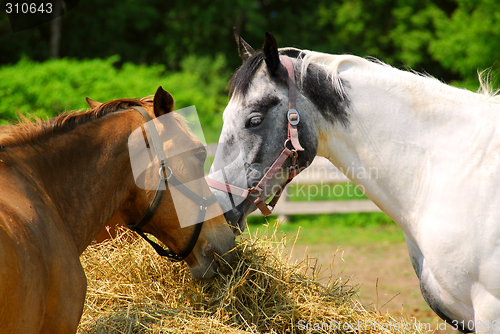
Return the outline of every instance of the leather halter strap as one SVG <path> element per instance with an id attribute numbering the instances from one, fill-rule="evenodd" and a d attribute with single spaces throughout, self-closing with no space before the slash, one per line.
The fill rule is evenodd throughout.
<path id="1" fill-rule="evenodd" d="M 136 232 L 152 246 L 160 256 L 164 256 L 174 261 L 181 261 L 191 253 L 198 240 L 203 224 L 206 213 L 209 206 L 217 202 L 214 194 L 207 199 L 195 193 L 180 181 L 173 173 L 167 163 L 166 157 L 162 148 L 160 138 L 154 123 L 148 113 L 142 107 L 134 106 L 133 109 L 137 110 L 150 125 L 151 143 L 160 163 L 160 180 L 153 199 L 138 223 L 134 225 L 125 225 L 130 229 Z M 142 228 L 147 225 L 157 210 L 165 191 L 163 188 L 163 182 L 167 190 L 168 182 L 191 200 L 200 205 L 200 210 L 197 218 L 197 222 L 190 240 L 184 250 L 177 254 L 168 249 L 165 249 L 155 242 L 147 237 Z M 167 176 L 167 169 L 169 172 Z"/>
<path id="2" fill-rule="evenodd" d="M 304 150 L 300 144 L 298 137 L 298 131 L 297 126 L 300 121 L 300 116 L 296 109 L 296 104 L 297 94 L 295 80 L 295 76 L 293 66 L 291 59 L 287 56 L 280 56 L 280 58 L 283 62 L 287 71 L 288 92 L 289 102 L 289 110 L 287 114 L 288 124 L 288 138 L 292 143 L 293 146 L 296 151 L 302 151 Z"/>
<path id="3" fill-rule="evenodd" d="M 212 179 L 206 176 L 207 183 L 212 188 L 227 192 L 245 198 L 257 206 L 264 216 L 270 215 L 282 194 L 284 189 L 300 171 L 296 162 L 298 155 L 297 151 L 304 151 L 304 148 L 300 145 L 297 126 L 300 121 L 300 116 L 296 108 L 297 90 L 296 92 L 295 76 L 292 61 L 288 56 L 279 56 L 283 62 L 287 71 L 288 96 L 289 102 L 289 109 L 287 114 L 288 128 L 288 137 L 284 145 L 283 150 L 273 164 L 260 180 L 257 185 L 249 189 L 245 189 Z M 289 170 L 289 178 L 280 188 L 269 203 L 265 203 L 261 198 L 267 184 L 281 168 L 285 162 L 290 157 L 292 157 L 292 165 Z M 257 193 L 257 198 L 252 201 L 249 195 Z M 292 143 L 293 149 L 287 147 L 288 142 Z"/>

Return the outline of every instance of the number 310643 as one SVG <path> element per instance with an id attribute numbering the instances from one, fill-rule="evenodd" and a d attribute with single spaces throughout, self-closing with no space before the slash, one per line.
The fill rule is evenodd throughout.
<path id="1" fill-rule="evenodd" d="M 6 13 L 9 14 L 13 13 L 18 14 L 22 13 L 25 14 L 45 13 L 49 14 L 52 13 L 52 3 L 43 3 L 39 4 L 33 3 L 6 3 Z"/>

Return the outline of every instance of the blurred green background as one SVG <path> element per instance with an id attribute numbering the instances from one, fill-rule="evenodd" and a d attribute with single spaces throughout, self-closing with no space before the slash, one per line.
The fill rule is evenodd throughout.
<path id="1" fill-rule="evenodd" d="M 85 108 L 84 96 L 101 101 L 127 97 L 140 97 L 153 94 L 159 84 L 172 93 L 179 107 L 196 105 L 209 142 L 217 141 L 222 123 L 221 115 L 227 101 L 227 82 L 231 74 L 240 64 L 231 28 L 236 26 L 244 38 L 257 49 L 262 45 L 265 31 L 272 31 L 281 47 L 290 46 L 337 54 L 346 53 L 377 58 L 394 66 L 428 73 L 447 83 L 474 90 L 478 87 L 477 72 L 491 68 L 493 74 L 497 71 L 500 46 L 500 3 L 496 0 L 322 0 L 318 1 L 264 0 L 207 1 L 145 0 L 108 1 L 81 0 L 77 6 L 62 16 L 61 20 L 12 34 L 7 15 L 0 16 L 0 122 L 4 124 L 16 119 L 17 112 L 51 116 L 66 110 Z"/>

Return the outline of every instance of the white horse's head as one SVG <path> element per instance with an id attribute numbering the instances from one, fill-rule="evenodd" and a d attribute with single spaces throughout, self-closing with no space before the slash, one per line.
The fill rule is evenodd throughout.
<path id="1" fill-rule="evenodd" d="M 231 80 L 231 99 L 223 114 L 224 123 L 216 156 L 212 167 L 213 171 L 224 170 L 224 173 L 212 174 L 219 181 L 246 189 L 256 186 L 276 160 L 286 145 L 291 148 L 288 138 L 288 128 L 289 94 L 287 78 L 287 70 L 279 56 L 288 56 L 292 61 L 297 88 L 297 110 L 301 118 L 297 125 L 299 142 L 305 151 L 298 151 L 297 164 L 300 169 L 305 169 L 312 161 L 318 152 L 318 139 L 325 124 L 334 124 L 345 128 L 349 123 L 345 106 L 347 101 L 341 92 L 336 92 L 326 71 L 316 64 L 309 64 L 305 73 L 302 73 L 303 58 L 308 52 L 292 48 L 278 49 L 275 38 L 267 32 L 265 42 L 262 51 L 254 51 L 238 34 L 236 38 L 243 63 Z M 257 208 L 253 201 L 259 194 L 255 192 L 250 194 L 249 201 L 238 198 L 223 191 L 213 190 L 224 210 L 228 222 L 243 231 L 246 225 L 246 216 Z M 268 200 L 287 182 L 292 159 L 288 159 L 268 183 L 260 196 L 263 201 Z"/>

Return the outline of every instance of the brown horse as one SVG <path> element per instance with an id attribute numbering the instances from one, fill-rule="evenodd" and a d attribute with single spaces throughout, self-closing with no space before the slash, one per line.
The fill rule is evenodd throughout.
<path id="1" fill-rule="evenodd" d="M 144 117 L 133 107 L 141 107 L 153 118 L 170 113 L 173 107 L 173 98 L 160 87 L 151 101 L 124 99 L 107 102 L 92 110 L 77 114 L 67 114 L 45 122 L 25 122 L 2 131 L 0 138 L 0 261 L 0 333 L 75 333 L 82 313 L 86 290 L 86 278 L 78 258 L 107 222 L 118 212 L 127 224 L 134 225 L 148 209 L 154 194 L 136 186 L 132 171 L 128 148 L 128 139 L 133 130 L 145 124 Z M 230 263 L 233 259 L 234 235 L 216 202 L 206 208 L 207 214 L 215 218 L 205 221 L 194 248 L 185 259 L 194 278 L 210 278 L 219 270 L 226 271 L 230 268 L 222 262 Z M 206 155 L 204 148 L 189 132 L 181 119 L 176 116 L 174 125 L 158 130 L 170 139 L 164 146 L 169 167 L 179 180 L 187 179 L 200 181 L 189 183 L 191 191 L 207 198 L 213 196 L 203 178 L 203 161 Z M 152 218 L 141 230 L 152 234 L 177 255 L 186 248 L 198 224 L 181 228 L 178 221 L 195 219 L 200 206 L 187 198 L 181 210 L 175 210 L 172 197 L 179 195 L 169 186 Z M 170 162 L 169 153 L 175 145 L 188 141 L 198 148 Z"/>

